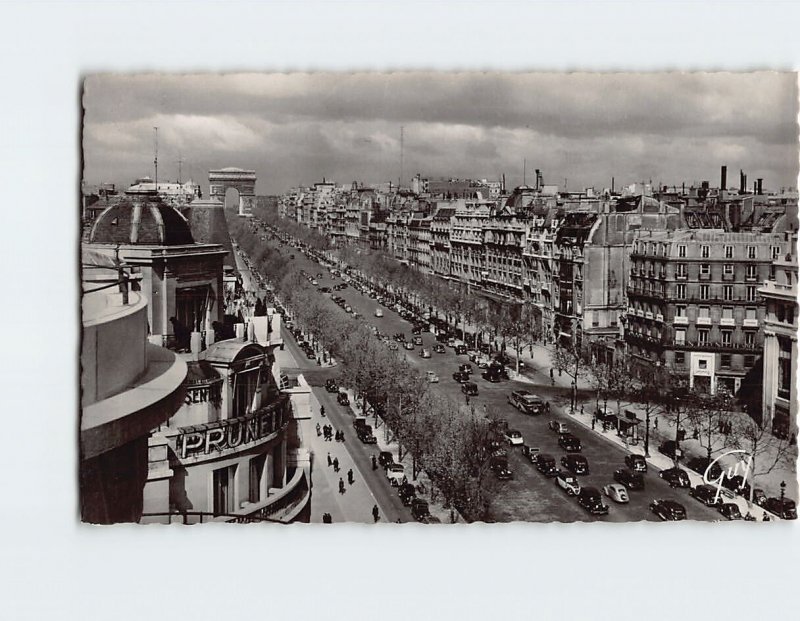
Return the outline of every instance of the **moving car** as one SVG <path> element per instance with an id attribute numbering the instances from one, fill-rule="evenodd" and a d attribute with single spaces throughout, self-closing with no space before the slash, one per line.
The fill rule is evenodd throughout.
<path id="1" fill-rule="evenodd" d="M 603 493 L 616 502 L 622 504 L 628 503 L 629 499 L 627 491 L 625 487 L 618 483 L 612 483 L 603 487 Z"/>
<path id="2" fill-rule="evenodd" d="M 632 471 L 627 469 L 619 469 L 614 472 L 613 477 L 615 481 L 625 486 L 629 490 L 644 490 L 644 479 L 641 474 Z"/>
<path id="3" fill-rule="evenodd" d="M 382 309 L 378 308 L 380 309 L 376 309 L 374 313 L 374 316 L 378 318 L 382 318 L 384 315 Z"/>
<path id="4" fill-rule="evenodd" d="M 507 373 L 504 367 L 500 365 L 490 364 L 482 374 L 482 377 L 489 382 L 496 383 L 508 379 Z"/>
<path id="5" fill-rule="evenodd" d="M 411 342 L 406 341 L 403 344 L 404 349 L 409 350 L 414 350 L 414 344 Z"/>
<path id="6" fill-rule="evenodd" d="M 586 487 L 581 489 L 580 493 L 578 495 L 578 504 L 593 515 L 607 515 L 609 510 L 608 506 L 603 503 L 601 494 L 597 488 L 591 487 Z"/>
<path id="7" fill-rule="evenodd" d="M 742 519 L 742 516 L 739 507 L 736 503 L 723 503 L 718 506 L 718 510 L 721 515 L 726 519 L 730 521 Z"/>
<path id="8" fill-rule="evenodd" d="M 526 390 L 515 390 L 509 395 L 508 402 L 522 412 L 527 414 L 534 415 L 541 414 L 550 411 L 550 404 L 540 397 Z"/>
<path id="9" fill-rule="evenodd" d="M 569 495 L 572 496 L 578 495 L 581 491 L 581 487 L 576 477 L 570 474 L 563 473 L 559 473 L 554 479 L 556 486 L 560 487 L 564 491 Z"/>
<path id="10" fill-rule="evenodd" d="M 469 374 L 473 373 L 472 372 L 472 367 L 469 363 L 464 363 L 459 365 L 459 370 Z"/>
<path id="11" fill-rule="evenodd" d="M 509 445 L 515 446 L 522 445 L 524 441 L 521 432 L 513 429 L 509 429 L 504 432 L 504 436 Z"/>
<path id="12" fill-rule="evenodd" d="M 442 354 L 446 353 L 446 349 L 445 348 L 442 344 L 438 343 L 434 345 L 433 350 L 433 351 L 437 353 Z"/>
<path id="13" fill-rule="evenodd" d="M 679 468 L 669 468 L 660 472 L 659 476 L 667 482 L 673 488 L 687 488 L 691 486 L 687 472 Z"/>
<path id="14" fill-rule="evenodd" d="M 536 464 L 536 458 L 539 453 L 540 449 L 528 446 L 523 444 L 522 449 L 522 454 L 532 462 L 530 463 Z"/>
<path id="15" fill-rule="evenodd" d="M 553 431 L 559 434 L 564 434 L 568 433 L 568 429 L 566 424 L 562 422 L 554 420 L 550 420 L 548 424 L 548 428 Z"/>
<path id="16" fill-rule="evenodd" d="M 439 383 L 439 377 L 435 372 L 431 371 L 427 371 L 426 376 L 428 382 L 431 383 Z"/>
<path id="17" fill-rule="evenodd" d="M 381 451 L 378 456 L 378 463 L 381 467 L 385 468 L 390 465 L 394 463 L 394 459 L 392 453 L 388 451 Z"/>
<path id="18" fill-rule="evenodd" d="M 694 487 L 689 490 L 689 495 L 693 497 L 707 506 L 712 506 L 717 507 L 723 504 L 722 499 L 719 497 L 717 488 L 710 485 L 702 484 Z"/>
<path id="19" fill-rule="evenodd" d="M 462 344 L 456 344 L 454 348 L 456 356 L 457 355 L 466 355 L 467 353 L 467 349 L 466 345 Z"/>
<path id="20" fill-rule="evenodd" d="M 350 404 L 349 398 L 346 392 L 339 392 L 337 396 L 337 403 L 340 405 L 345 406 L 349 406 Z"/>
<path id="21" fill-rule="evenodd" d="M 509 480 L 513 478 L 513 473 L 508 466 L 508 460 L 506 454 L 501 451 L 497 451 L 490 459 L 490 468 L 495 475 L 500 480 Z"/>
<path id="22" fill-rule="evenodd" d="M 589 474 L 589 466 L 588 461 L 582 454 L 572 453 L 561 458 L 561 465 L 575 474 L 580 475 Z"/>
<path id="23" fill-rule="evenodd" d="M 548 454 L 538 453 L 540 454 L 535 455 L 535 463 L 538 471 L 546 476 L 551 477 L 555 476 L 559 473 L 557 466 L 555 457 Z"/>
<path id="24" fill-rule="evenodd" d="M 625 463 L 629 468 L 635 472 L 643 473 L 647 473 L 647 463 L 645 459 L 642 455 L 630 454 L 625 456 Z"/>
<path id="25" fill-rule="evenodd" d="M 419 336 L 413 336 L 412 341 L 413 345 L 419 346 L 423 346 L 423 341 L 421 337 Z"/>
<path id="26" fill-rule="evenodd" d="M 559 435 L 558 443 L 561 448 L 568 452 L 580 452 L 582 448 L 579 438 L 570 433 L 564 433 Z"/>
<path id="27" fill-rule="evenodd" d="M 764 508 L 784 520 L 793 520 L 797 519 L 796 502 L 788 498 L 782 498 L 770 497 L 765 503 Z"/>
<path id="28" fill-rule="evenodd" d="M 428 349 L 422 348 L 420 351 L 420 356 L 424 359 L 432 358 L 431 357 L 431 353 Z"/>
<path id="29" fill-rule="evenodd" d="M 339 388 L 338 385 L 335 380 L 331 379 L 328 379 L 325 385 L 326 391 L 330 393 L 334 393 L 338 392 Z"/>
<path id="30" fill-rule="evenodd" d="M 461 387 L 461 391 L 465 394 L 471 396 L 476 396 L 479 394 L 477 384 L 473 382 L 464 382 Z"/>
<path id="31" fill-rule="evenodd" d="M 671 499 L 655 499 L 650 504 L 650 510 L 663 521 L 678 521 L 686 519 L 686 512 L 685 507 L 678 502 Z"/>
<path id="32" fill-rule="evenodd" d="M 407 481 L 406 478 L 404 466 L 400 464 L 393 463 L 386 466 L 386 476 L 392 486 L 397 486 Z"/>
<path id="33" fill-rule="evenodd" d="M 466 373 L 461 371 L 456 371 L 453 375 L 453 379 L 458 382 L 461 383 L 468 382 L 469 380 L 469 374 Z"/>
<path id="34" fill-rule="evenodd" d="M 366 424 L 361 424 L 356 430 L 357 436 L 362 443 L 367 444 L 376 444 L 377 440 L 373 434 L 372 427 Z"/>

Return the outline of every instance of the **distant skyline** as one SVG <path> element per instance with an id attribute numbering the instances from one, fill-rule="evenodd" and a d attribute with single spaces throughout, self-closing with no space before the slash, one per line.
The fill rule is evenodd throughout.
<path id="1" fill-rule="evenodd" d="M 798 98 L 796 73 L 532 73 L 490 73 L 391 73 L 191 74 L 99 75 L 87 77 L 84 86 L 84 181 L 90 185 L 108 181 L 125 188 L 139 176 L 153 176 L 154 127 L 158 127 L 159 180 L 177 181 L 179 159 L 183 160 L 183 181 L 192 178 L 208 194 L 207 170 L 233 166 L 257 171 L 257 194 L 279 194 L 296 185 L 310 185 L 325 178 L 341 184 L 397 182 L 400 174 L 400 128 L 404 127 L 404 185 L 409 185 L 412 176 L 498 179 L 505 172 L 508 187 L 522 184 L 523 162 L 526 158 L 529 184 L 535 168 L 542 169 L 545 182 L 572 189 L 609 187 L 613 175 L 618 186 L 641 181 L 671 185 L 706 180 L 718 186 L 720 165 L 728 165 L 728 186 L 738 187 L 740 167 L 747 173 L 749 186 L 761 176 L 766 190 L 798 185 Z"/>

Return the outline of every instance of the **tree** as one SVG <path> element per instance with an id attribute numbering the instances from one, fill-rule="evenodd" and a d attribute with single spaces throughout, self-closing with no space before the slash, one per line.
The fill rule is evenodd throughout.
<path id="1" fill-rule="evenodd" d="M 577 384 L 578 379 L 585 377 L 589 370 L 590 366 L 583 355 L 578 345 L 574 343 L 574 340 L 567 344 L 557 342 L 552 353 L 552 360 L 555 368 L 566 373 L 572 379 L 571 402 L 571 412 L 574 412 L 576 402 Z"/>
<path id="2" fill-rule="evenodd" d="M 668 373 L 662 366 L 650 367 L 641 371 L 632 388 L 632 398 L 645 409 L 645 442 L 644 447 L 645 457 L 650 457 L 649 445 L 651 418 L 664 410 L 666 403 L 664 390 L 667 380 Z"/>
<path id="3" fill-rule="evenodd" d="M 719 387 L 715 395 L 695 393 L 692 398 L 687 413 L 687 423 L 693 427 L 693 434 L 701 445 L 706 451 L 707 458 L 710 462 L 715 448 L 722 448 L 728 444 L 728 434 L 724 432 L 729 428 L 734 408 L 733 396 L 723 387 Z"/>
<path id="4" fill-rule="evenodd" d="M 515 371 L 517 376 L 519 376 L 520 368 L 520 358 L 525 349 L 529 344 L 530 331 L 527 325 L 522 321 L 520 321 L 519 313 L 505 305 L 501 312 L 497 324 L 498 330 L 504 341 L 510 343 L 516 359 Z"/>

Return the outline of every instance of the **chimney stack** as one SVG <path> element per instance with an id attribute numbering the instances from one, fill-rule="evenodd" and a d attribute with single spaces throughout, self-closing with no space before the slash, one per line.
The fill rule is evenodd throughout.
<path id="1" fill-rule="evenodd" d="M 615 179 L 612 175 L 611 192 L 613 194 L 615 190 Z"/>
<path id="2" fill-rule="evenodd" d="M 757 183 L 755 180 L 753 183 L 753 194 L 755 195 L 757 192 Z"/>
<path id="3" fill-rule="evenodd" d="M 757 193 L 758 195 L 762 195 L 763 191 L 763 185 L 762 187 L 763 182 L 763 178 L 758 178 L 757 181 Z"/>
<path id="4" fill-rule="evenodd" d="M 740 194 L 744 194 L 746 192 L 747 186 L 747 177 L 745 173 L 741 170 L 740 171 Z"/>
<path id="5" fill-rule="evenodd" d="M 725 165 L 721 166 L 721 170 L 720 189 L 723 190 L 727 189 L 727 167 L 728 166 Z"/>

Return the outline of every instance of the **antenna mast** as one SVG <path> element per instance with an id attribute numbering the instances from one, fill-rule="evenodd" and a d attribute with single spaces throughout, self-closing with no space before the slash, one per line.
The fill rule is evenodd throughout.
<path id="1" fill-rule="evenodd" d="M 183 161 L 180 152 L 179 153 L 179 158 L 178 162 L 179 168 L 178 183 L 181 184 L 182 182 L 182 165 Z"/>
<path id="2" fill-rule="evenodd" d="M 155 188 L 158 192 L 158 127 L 154 127 L 154 156 L 155 178 Z"/>
<path id="3" fill-rule="evenodd" d="M 523 186 L 526 186 L 526 158 L 524 158 L 523 161 Z"/>
<path id="4" fill-rule="evenodd" d="M 399 179 L 398 190 L 401 188 L 402 184 L 403 173 L 404 163 L 404 126 L 401 126 L 400 137 L 400 175 Z"/>

